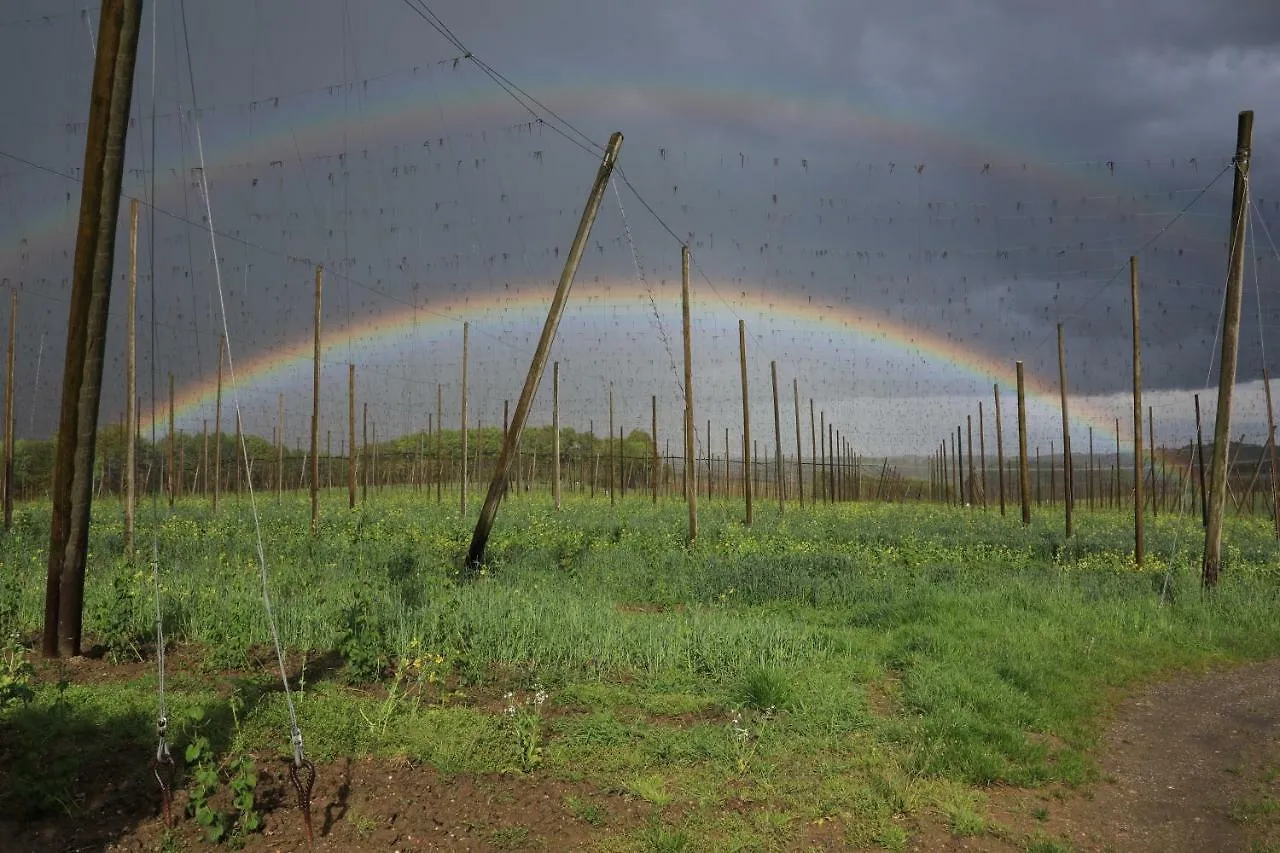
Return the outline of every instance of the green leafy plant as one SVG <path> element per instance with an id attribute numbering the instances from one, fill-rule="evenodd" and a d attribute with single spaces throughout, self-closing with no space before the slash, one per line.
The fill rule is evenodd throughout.
<path id="1" fill-rule="evenodd" d="M 535 692 L 522 701 L 512 692 L 506 693 L 504 697 L 507 701 L 505 716 L 509 730 L 517 747 L 518 769 L 527 773 L 536 769 L 542 762 L 543 758 L 541 709 L 549 695 L 539 686 L 535 685 Z"/>
<path id="2" fill-rule="evenodd" d="M 35 671 L 27 656 L 25 648 L 15 635 L 0 652 L 0 711 L 12 705 L 29 703 L 34 697 L 34 690 L 32 686 Z"/>
<path id="3" fill-rule="evenodd" d="M 188 813 L 204 830 L 207 840 L 218 844 L 226 837 L 231 825 L 229 815 L 213 807 L 212 800 L 220 788 L 219 772 L 211 744 L 206 736 L 198 735 L 185 747 L 184 758 L 191 772 L 192 782 L 189 792 Z"/>

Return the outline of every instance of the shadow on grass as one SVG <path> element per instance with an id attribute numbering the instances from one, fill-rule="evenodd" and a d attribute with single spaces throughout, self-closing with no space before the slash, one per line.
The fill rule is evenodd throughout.
<path id="1" fill-rule="evenodd" d="M 0 851 L 104 850 L 162 815 L 161 788 L 152 765 L 157 746 L 155 703 L 149 694 L 144 700 L 133 682 L 79 685 L 65 677 L 59 683 L 40 685 L 32 701 L 0 710 Z M 177 769 L 173 783 L 175 792 L 183 790 L 190 780 L 182 750 L 198 734 L 207 738 L 214 754 L 221 761 L 235 748 L 237 727 L 262 702 L 283 689 L 279 679 L 266 674 L 231 678 L 232 698 L 210 692 L 194 698 L 190 693 L 170 695 L 169 747 Z M 259 784 L 257 809 L 262 812 L 293 805 L 290 796 L 282 797 L 279 785 Z M 338 663 L 329 656 L 307 664 L 307 679 L 330 677 Z M 277 775 L 276 763 L 269 758 L 258 761 L 259 774 Z M 173 805 L 175 823 L 184 818 L 180 813 L 185 798 L 178 797 Z"/>

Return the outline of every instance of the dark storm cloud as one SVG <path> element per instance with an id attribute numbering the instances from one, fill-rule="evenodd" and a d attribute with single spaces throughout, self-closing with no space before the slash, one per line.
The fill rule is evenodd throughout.
<path id="1" fill-rule="evenodd" d="M 1262 200 L 1276 191 L 1280 125 L 1267 110 L 1280 79 L 1280 16 L 1266 0 L 1221 4 L 1180 0 L 1054 4 L 996 0 L 957 2 L 582 2 L 440 3 L 432 6 L 475 53 L 600 141 L 615 127 L 628 131 L 622 164 L 647 200 L 679 236 L 693 235 L 701 270 L 742 291 L 774 290 L 861 308 L 1052 375 L 1054 323 L 1065 322 L 1075 390 L 1109 392 L 1123 388 L 1128 329 L 1126 260 L 1217 174 L 1232 151 L 1236 111 L 1258 108 L 1254 188 Z M 461 101 L 495 88 L 403 3 L 243 2 L 188 4 L 192 56 L 208 139 L 245 138 L 246 172 L 214 171 L 213 205 L 220 225 L 286 256 L 321 258 L 379 291 L 352 290 L 346 310 L 376 313 L 402 300 L 447 299 L 458 286 L 481 290 L 553 275 L 573 224 L 591 161 L 553 133 L 493 140 L 477 154 L 456 139 L 443 150 L 423 148 L 423 138 L 467 132 L 466 122 L 408 128 L 400 138 L 375 137 L 361 121 L 384 91 L 358 82 L 423 66 L 422 97 Z M 1213 342 L 1225 262 L 1229 173 L 1143 256 L 1144 301 L 1148 312 L 1149 383 L 1170 388 L 1201 382 Z M 43 23 L 0 27 L 0 73 L 25 82 L 4 92 L 0 148 L 60 169 L 76 169 L 83 139 L 60 128 L 84 119 L 90 69 L 88 27 L 75 9 Z M 221 245 L 240 341 L 250 349 L 289 341 L 307 329 L 306 272 L 227 240 Z M 190 345 L 172 355 L 187 377 L 211 364 L 213 319 L 207 244 L 187 245 L 171 222 L 160 262 L 178 281 L 160 316 L 175 326 L 199 321 L 204 334 L 198 369 Z M 21 205 L 47 210 L 73 186 L 7 162 L 2 168 L 14 205 L 0 216 L 7 239 L 0 277 L 49 280 L 54 298 L 69 263 L 52 252 L 24 262 L 14 241 L 29 225 Z M 317 136 L 269 152 L 252 148 L 254 122 L 294 114 L 301 125 L 317 101 L 295 99 L 255 120 L 243 105 L 344 83 L 356 84 L 338 99 L 352 118 Z M 166 109 L 189 105 L 181 24 L 166 5 L 160 10 L 158 101 Z M 654 279 L 677 277 L 668 236 L 627 196 L 629 221 Z M 59 373 L 65 320 L 58 310 L 33 309 L 27 350 L 44 335 L 43 383 Z M 601 230 L 593 274 L 631 275 L 633 259 L 614 218 Z M 736 93 L 737 109 L 715 112 L 708 101 L 667 97 L 681 89 Z M 1256 333 L 1242 341 L 1241 379 L 1262 370 Z M 566 93 L 593 85 L 617 91 L 617 98 L 585 103 Z M 248 263 L 256 273 L 298 280 L 272 287 L 239 283 Z M 148 102 L 150 46 L 144 35 L 138 103 Z M 36 17 L 46 4 L 18 1 L 3 20 Z M 1280 325 L 1280 301 L 1263 296 L 1263 323 Z M 178 153 L 175 125 L 160 144 L 194 163 L 192 140 Z M 1261 230 L 1255 243 L 1264 276 L 1275 267 Z M 198 185 L 188 181 L 187 207 L 199 221 Z M 529 119 L 513 102 L 498 124 Z M 1262 204 L 1274 233 L 1280 234 L 1280 212 Z M 419 169 L 413 178 L 390 170 L 405 163 Z M 181 207 L 185 200 L 171 188 L 164 203 Z M 28 381 L 37 354 L 23 351 Z M 51 411 L 36 432 L 53 429 Z"/>

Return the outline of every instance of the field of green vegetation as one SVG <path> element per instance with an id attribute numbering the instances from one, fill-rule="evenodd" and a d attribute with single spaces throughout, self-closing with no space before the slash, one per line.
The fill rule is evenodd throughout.
<path id="1" fill-rule="evenodd" d="M 303 670 L 294 695 L 308 755 L 320 762 L 355 755 L 395 757 L 453 774 L 496 772 L 579 780 L 652 806 L 652 820 L 624 830 L 583 807 L 602 850 L 750 850 L 792 847 L 808 826 L 836 827 L 845 845 L 902 849 L 920 819 L 942 822 L 956 835 L 1001 834 L 983 808 L 987 786 L 1088 782 L 1097 772 L 1089 756 L 1110 690 L 1159 673 L 1280 654 L 1280 563 L 1268 520 L 1229 519 L 1221 585 L 1209 595 L 1199 585 L 1200 518 L 1148 519 L 1148 563 L 1133 566 L 1130 516 L 1078 512 L 1076 537 L 1064 541 L 1060 519 L 1042 513 L 1029 529 L 997 512 L 918 505 L 757 506 L 754 526 L 743 527 L 740 502 L 701 505 L 699 539 L 685 546 L 685 506 L 677 501 L 570 499 L 558 514 L 547 496 L 521 496 L 503 503 L 483 577 L 463 582 L 457 570 L 472 529 L 455 506 L 407 489 L 379 493 L 351 512 L 337 491 L 326 498 L 319 536 L 310 536 L 306 495 L 259 498 L 272 601 L 287 654 Z M 288 716 L 270 643 L 248 501 L 227 500 L 217 517 L 194 498 L 171 511 L 139 507 L 139 563 L 124 561 L 118 504 L 96 505 L 86 597 L 86 639 L 120 662 L 154 659 L 155 595 L 149 557 L 156 531 L 163 625 L 182 666 L 167 676 L 176 753 L 218 761 L 225 781 L 241 757 L 288 755 Z M 0 812 L 32 816 L 68 808 L 68 787 L 86 750 L 119 748 L 109 736 L 70 750 L 66 733 L 84 725 L 144 743 L 153 737 L 157 682 L 153 667 L 127 682 L 28 681 L 14 645 L 0 661 L 0 733 L 11 742 L 11 761 L 0 769 Z M 12 535 L 0 539 L 0 630 L 30 646 L 42 618 L 48 506 L 19 505 Z M 256 828 L 230 814 L 208 818 L 226 839 Z"/>

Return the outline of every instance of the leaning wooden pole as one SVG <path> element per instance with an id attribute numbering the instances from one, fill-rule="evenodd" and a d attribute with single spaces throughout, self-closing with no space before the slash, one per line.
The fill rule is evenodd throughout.
<path id="1" fill-rule="evenodd" d="M 124 553 L 130 560 L 134 554 L 136 494 L 136 433 L 133 426 L 136 419 L 136 303 L 138 262 L 137 245 L 139 204 L 136 198 L 130 201 L 128 255 L 126 339 L 126 436 L 124 534 Z M 13 296 L 11 312 L 11 338 L 5 406 L 5 491 L 4 522 L 6 530 L 10 529 L 11 519 L 10 485 L 12 469 L 12 443 L 9 437 L 13 420 L 12 415 L 11 390 L 13 383 L 13 354 L 12 338 L 16 313 L 16 291 Z"/>
<path id="2" fill-rule="evenodd" d="M 323 267 L 318 265 L 315 271 L 313 380 L 313 401 L 310 436 L 311 471 L 310 484 L 311 516 L 311 531 L 314 536 L 318 531 L 319 495 L 319 455 L 318 451 L 319 419 L 320 373 L 322 304 Z"/>
<path id="3" fill-rule="evenodd" d="M 1220 571 L 1222 536 L 1228 475 L 1227 456 L 1229 448 L 1232 399 L 1236 377 L 1243 283 L 1243 267 L 1249 209 L 1248 183 L 1250 164 L 1253 111 L 1242 111 L 1238 116 L 1237 145 L 1233 163 L 1235 167 L 1226 296 L 1224 305 L 1219 384 L 1209 487 L 1209 507 L 1204 549 L 1202 580 L 1206 588 L 1216 587 Z"/>
<path id="4" fill-rule="evenodd" d="M 103 0 L 92 83 L 74 261 L 57 444 L 55 453 L 42 653 L 47 657 L 79 655 L 81 648 L 84 586 L 99 407 L 120 192 L 141 13 L 141 0 Z"/>
<path id="5" fill-rule="evenodd" d="M 1001 413 L 999 388 L 998 383 L 993 385 L 995 413 L 996 439 L 999 506 L 1002 518 L 1006 513 L 1005 472 L 1003 449 L 1002 414 Z"/>
<path id="6" fill-rule="evenodd" d="M 1063 460 L 1064 509 L 1065 521 L 1065 535 L 1069 538 L 1073 533 L 1074 485 L 1074 468 L 1071 449 L 1067 383 L 1065 361 L 1064 328 L 1062 323 L 1057 323 L 1058 355 L 1063 443 L 1064 454 Z"/>
<path id="7" fill-rule="evenodd" d="M 466 562 L 467 570 L 474 575 L 478 572 L 483 562 L 485 548 L 501 497 L 512 455 L 519 442 L 549 355 L 552 343 L 575 275 L 623 139 L 622 134 L 615 132 L 610 138 L 571 247 L 525 382 L 514 413 L 510 429 L 504 441 L 489 489 L 474 531 Z"/>
<path id="8" fill-rule="evenodd" d="M 682 283 L 682 313 L 685 401 L 685 460 L 688 513 L 688 537 L 691 542 L 697 537 L 698 527 L 697 504 L 697 468 L 695 458 L 695 419 L 691 335 L 690 279 L 690 249 L 684 244 L 681 253 Z"/>
<path id="9" fill-rule="evenodd" d="M 1272 501 L 1273 526 L 1275 538 L 1280 539 L 1280 501 L 1278 501 L 1276 431 L 1270 384 L 1269 368 L 1264 367 L 1263 371 L 1265 398 L 1267 409 L 1268 431 L 1270 446 L 1270 486 Z"/>
<path id="10" fill-rule="evenodd" d="M 780 514 L 785 510 L 783 469 L 782 460 L 782 444 L 780 422 L 776 361 L 770 361 L 772 389 L 773 410 L 775 431 L 775 482 Z"/>
<path id="11" fill-rule="evenodd" d="M 981 493 L 981 505 L 985 510 L 988 506 L 988 491 L 987 460 L 985 448 L 985 430 L 984 409 L 982 401 L 978 401 L 979 437 L 979 454 L 980 476 L 979 482 Z"/>
<path id="12" fill-rule="evenodd" d="M 743 473 L 745 508 L 745 524 L 749 527 L 752 523 L 752 484 L 749 394 L 747 367 L 745 321 L 739 318 L 740 364 L 743 418 Z"/>
<path id="13" fill-rule="evenodd" d="M 1019 489 L 1023 524 L 1028 526 L 1031 522 L 1030 495 L 1030 481 L 1028 465 L 1028 446 L 1026 412 L 1024 371 L 1023 362 L 1017 361 L 1015 365 L 1016 369 L 1019 463 Z"/>
<path id="14" fill-rule="evenodd" d="M 1130 256 L 1131 311 L 1132 317 L 1133 409 L 1134 439 L 1134 519 L 1135 563 L 1139 566 L 1143 565 L 1145 547 L 1144 538 L 1144 481 L 1142 445 L 1143 441 L 1140 327 L 1140 313 L 1138 263 L 1136 256 Z"/>

